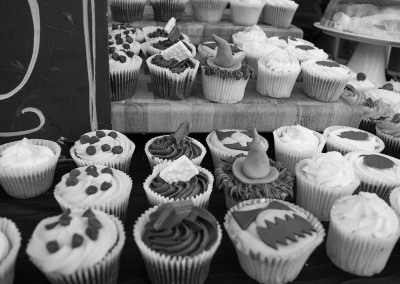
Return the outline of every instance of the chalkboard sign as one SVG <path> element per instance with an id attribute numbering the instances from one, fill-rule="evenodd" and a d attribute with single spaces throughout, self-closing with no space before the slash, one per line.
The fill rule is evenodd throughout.
<path id="1" fill-rule="evenodd" d="M 68 140 L 75 140 L 82 134 L 91 130 L 111 128 L 111 113 L 108 71 L 107 0 L 0 0 L 0 144 L 10 141 L 22 139 L 23 137 L 56 140 L 63 136 Z"/>

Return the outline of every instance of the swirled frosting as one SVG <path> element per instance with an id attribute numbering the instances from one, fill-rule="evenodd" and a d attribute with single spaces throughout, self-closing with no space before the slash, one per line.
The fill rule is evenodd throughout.
<path id="1" fill-rule="evenodd" d="M 0 231 L 0 265 L 2 261 L 3 261 L 10 251 L 11 248 L 10 243 L 8 239 L 4 233 Z"/>
<path id="2" fill-rule="evenodd" d="M 367 90 L 374 89 L 375 87 L 375 85 L 369 80 L 366 77 L 358 75 L 359 74 L 354 73 L 350 80 L 348 84 L 353 86 L 353 87 L 359 91 L 363 92 Z"/>
<path id="3" fill-rule="evenodd" d="M 341 230 L 347 231 L 353 235 L 362 236 L 367 236 L 377 238 L 387 238 L 397 233 L 399 229 L 399 223 L 398 218 L 395 213 L 386 202 L 385 202 L 375 194 L 366 192 L 360 192 L 359 194 L 338 200 L 334 205 L 331 212 L 331 219 L 340 224 Z"/>
<path id="4" fill-rule="evenodd" d="M 268 40 L 260 41 L 249 41 L 244 43 L 242 47 L 242 48 L 246 54 L 246 56 L 261 58 L 267 55 L 271 52 L 280 49 L 273 42 L 267 39 Z"/>
<path id="5" fill-rule="evenodd" d="M 314 44 L 310 42 L 300 38 L 296 38 L 292 36 L 274 36 L 269 38 L 269 40 L 270 40 L 279 47 L 281 48 L 285 48 L 289 45 L 296 46 L 301 45 L 305 45 L 314 46 Z"/>
<path id="6" fill-rule="evenodd" d="M 366 95 L 362 92 L 359 91 L 355 89 L 352 86 L 348 85 L 347 84 L 344 90 L 341 95 L 342 98 L 349 104 L 353 106 L 361 105 L 365 103 L 366 99 Z"/>
<path id="7" fill-rule="evenodd" d="M 299 63 L 297 59 L 286 51 L 284 50 L 277 50 L 270 53 L 266 56 L 260 59 L 259 64 L 263 65 L 269 69 L 275 72 L 282 73 L 290 73 L 299 72 L 301 68 Z"/>
<path id="8" fill-rule="evenodd" d="M 342 128 L 333 130 L 328 133 L 327 141 L 341 145 L 347 148 L 352 149 L 352 151 L 376 151 L 379 149 L 380 145 L 378 141 L 376 136 L 364 131 L 349 127 L 344 127 Z"/>
<path id="9" fill-rule="evenodd" d="M 312 149 L 318 149 L 320 141 L 316 135 L 314 135 L 314 131 L 306 128 L 299 125 L 288 127 L 288 128 L 282 131 L 280 137 L 278 137 L 282 143 L 289 147 L 296 149 L 300 151 L 308 151 Z"/>
<path id="10" fill-rule="evenodd" d="M 190 58 L 184 59 L 186 60 L 179 61 L 173 58 L 174 59 L 167 60 L 163 58 L 159 53 L 152 58 L 151 63 L 160 67 L 167 68 L 173 73 L 175 73 L 179 74 L 183 72 L 188 68 L 194 69 L 196 65 L 195 64 Z"/>
<path id="11" fill-rule="evenodd" d="M 294 46 L 290 45 L 288 46 L 287 46 L 286 50 L 293 55 L 301 62 L 314 59 L 317 60 L 324 60 L 328 59 L 328 54 L 323 51 L 322 49 L 308 45 L 300 45 Z"/>
<path id="12" fill-rule="evenodd" d="M 343 157 L 339 152 L 331 151 L 333 152 L 322 153 L 316 154 L 311 158 L 303 160 L 305 164 L 300 170 L 301 170 L 308 180 L 312 181 L 320 185 L 325 186 L 329 188 L 340 187 L 348 186 L 352 184 L 357 178 L 350 162 Z"/>
<path id="13" fill-rule="evenodd" d="M 24 138 L 15 144 L 7 148 L 0 153 L 0 168 L 7 168 L 34 167 L 42 165 L 50 161 L 55 157 L 55 153 L 49 148 L 45 146 L 36 145 L 31 142 L 26 138 Z"/>
<path id="14" fill-rule="evenodd" d="M 365 93 L 367 97 L 371 97 L 374 100 L 382 99 L 384 102 L 390 105 L 400 103 L 400 98 L 399 94 L 393 91 L 382 89 L 372 89 L 374 90 L 369 90 L 365 92 Z"/>
<path id="15" fill-rule="evenodd" d="M 301 63 L 301 65 L 303 69 L 307 68 L 307 72 L 314 74 L 319 74 L 319 76 L 326 78 L 346 78 L 350 79 L 351 73 L 352 72 L 349 68 L 345 66 L 329 60 L 324 61 L 322 60 L 306 60 Z"/>
<path id="16" fill-rule="evenodd" d="M 363 118 L 377 119 L 375 120 L 391 117 L 395 114 L 392 108 L 386 103 L 380 99 L 373 102 L 373 108 L 372 105 L 371 103 L 364 103 L 361 105 L 361 109 L 363 113 Z"/>
<path id="17" fill-rule="evenodd" d="M 132 143 L 126 136 L 121 133 L 115 131 L 107 130 L 100 130 L 87 133 L 81 136 L 79 140 L 75 142 L 74 149 L 76 155 L 80 158 L 84 160 L 91 161 L 101 161 L 108 160 L 120 157 L 120 155 L 124 155 L 131 151 Z"/>
<path id="18" fill-rule="evenodd" d="M 187 156 L 191 160 L 200 156 L 202 151 L 200 147 L 189 137 L 184 137 L 178 145 L 173 135 L 170 135 L 166 135 L 156 139 L 150 144 L 148 149 L 151 155 L 164 159 L 175 160 L 183 155 Z"/>
<path id="19" fill-rule="evenodd" d="M 75 209 L 66 211 L 61 215 L 47 218 L 41 221 L 36 227 L 28 244 L 27 253 L 34 263 L 40 267 L 40 269 L 46 273 L 51 273 L 70 274 L 79 269 L 84 268 L 91 267 L 104 258 L 107 254 L 116 244 L 118 237 L 118 231 L 116 226 L 112 219 L 106 214 L 98 210 L 92 210 Z"/>
<path id="20" fill-rule="evenodd" d="M 232 35 L 233 41 L 235 43 L 239 45 L 240 47 L 243 43 L 247 42 L 256 41 L 261 41 L 267 39 L 267 37 L 265 33 L 259 26 L 255 25 L 253 26 L 248 27 L 244 30 L 238 32 Z"/>
<path id="21" fill-rule="evenodd" d="M 376 129 L 385 134 L 395 137 L 400 138 L 400 123 L 397 122 L 390 118 L 387 118 L 387 119 L 379 121 L 376 126 Z"/>

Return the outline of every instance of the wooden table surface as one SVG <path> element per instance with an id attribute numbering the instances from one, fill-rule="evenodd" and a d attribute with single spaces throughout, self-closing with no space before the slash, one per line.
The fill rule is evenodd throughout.
<path id="1" fill-rule="evenodd" d="M 29 260 L 25 252 L 27 242 L 39 221 L 47 217 L 60 214 L 61 211 L 53 195 L 54 185 L 60 181 L 62 175 L 68 172 L 75 167 L 74 162 L 64 162 L 58 164 L 52 188 L 41 196 L 27 200 L 20 200 L 12 198 L 5 194 L 4 190 L 0 186 L 0 216 L 10 218 L 16 223 L 22 234 L 22 244 L 20 252 L 17 258 L 15 284 L 45 284 L 49 283 L 44 276 Z M 125 227 L 127 237 L 121 258 L 118 284 L 150 284 L 142 258 L 133 239 L 132 231 L 134 222 L 148 208 L 145 194 L 142 185 L 145 179 L 151 172 L 150 167 L 144 153 L 144 143 L 157 134 L 150 134 L 146 135 L 137 134 L 127 136 L 135 143 L 137 147 L 134 153 L 130 173 L 133 180 L 133 188 L 130 199 Z M 325 253 L 325 241 L 313 253 L 299 275 L 293 283 L 302 284 L 332 284 L 336 283 L 351 284 L 400 283 L 400 244 L 396 245 L 385 269 L 380 274 L 367 278 L 359 277 L 346 273 L 334 266 Z M 246 275 L 241 268 L 237 259 L 235 250 L 225 231 L 223 229 L 223 239 L 212 261 L 206 284 L 219 284 L 223 283 L 236 284 L 253 284 L 257 283 Z M 209 211 L 216 216 L 221 225 L 226 211 L 224 196 L 223 192 L 219 191 L 214 188 L 209 205 Z M 202 166 L 213 172 L 214 171 L 211 156 L 208 152 L 203 161 Z M 272 159 L 274 156 L 272 133 L 261 133 L 271 143 L 267 153 Z M 191 134 L 190 136 L 205 144 L 205 134 Z M 328 224 L 324 223 L 326 230 Z"/>

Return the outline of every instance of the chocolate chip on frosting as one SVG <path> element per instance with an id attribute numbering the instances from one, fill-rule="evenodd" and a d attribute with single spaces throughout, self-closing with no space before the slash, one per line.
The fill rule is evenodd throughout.
<path id="1" fill-rule="evenodd" d="M 126 40 L 128 43 L 132 43 L 133 42 L 133 38 L 129 36 L 128 37 L 127 35 Z"/>
<path id="2" fill-rule="evenodd" d="M 121 38 L 120 38 L 116 40 L 116 44 L 120 45 L 124 43 L 124 40 Z"/>
<path id="3" fill-rule="evenodd" d="M 95 136 L 93 136 L 89 138 L 89 142 L 90 144 L 94 144 L 100 141 L 99 137 Z"/>
<path id="4" fill-rule="evenodd" d="M 95 215 L 91 209 L 90 208 L 86 210 L 82 215 L 82 217 L 85 217 L 90 218 L 95 217 Z"/>
<path id="5" fill-rule="evenodd" d="M 110 145 L 106 144 L 102 144 L 104 145 L 101 145 L 101 150 L 104 152 L 106 152 L 110 150 L 111 149 Z"/>
<path id="6" fill-rule="evenodd" d="M 54 228 L 58 225 L 58 221 L 52 223 L 50 223 L 46 225 L 45 226 L 46 229 L 49 230 L 53 229 Z"/>
<path id="7" fill-rule="evenodd" d="M 51 242 L 47 242 L 46 247 L 49 253 L 52 254 L 58 251 L 59 249 L 59 245 L 57 241 L 49 241 Z"/>
<path id="8" fill-rule="evenodd" d="M 125 63 L 126 61 L 126 57 L 121 55 L 121 57 L 120 55 L 118 61 L 122 63 Z"/>
<path id="9" fill-rule="evenodd" d="M 114 30 L 118 29 L 118 24 L 114 23 L 112 25 L 112 29 Z"/>
<path id="10" fill-rule="evenodd" d="M 128 30 L 126 30 L 122 32 L 126 35 L 127 35 L 131 32 Z"/>
<path id="11" fill-rule="evenodd" d="M 114 42 L 113 41 L 109 41 L 108 43 L 110 46 L 114 44 Z"/>
<path id="12" fill-rule="evenodd" d="M 87 195 L 92 195 L 96 193 L 97 193 L 98 189 L 96 186 L 92 185 L 91 185 L 87 187 L 85 192 L 86 192 Z"/>
<path id="13" fill-rule="evenodd" d="M 79 181 L 76 176 L 69 176 L 66 180 L 66 186 L 68 187 L 77 185 L 79 182 Z"/>
<path id="14" fill-rule="evenodd" d="M 69 175 L 72 176 L 76 177 L 80 175 L 81 173 L 79 169 L 74 169 L 70 171 Z"/>
<path id="15" fill-rule="evenodd" d="M 96 154 L 96 148 L 93 146 L 91 145 L 86 148 L 86 153 L 91 156 Z"/>
<path id="16" fill-rule="evenodd" d="M 121 33 L 117 33 L 119 34 L 116 34 L 114 38 L 116 39 L 114 40 L 117 40 L 121 38 L 122 37 Z"/>
<path id="17" fill-rule="evenodd" d="M 88 226 L 95 228 L 97 230 L 98 230 L 103 227 L 102 226 L 101 222 L 97 219 L 98 218 L 92 217 L 90 218 L 89 218 L 88 222 Z"/>
<path id="18" fill-rule="evenodd" d="M 119 54 L 116 52 L 114 52 L 111 57 L 113 58 L 111 59 L 115 59 L 113 60 L 118 61 L 119 57 Z"/>
<path id="19" fill-rule="evenodd" d="M 116 139 L 118 135 L 115 131 L 111 131 L 108 135 L 109 136 L 115 139 Z"/>
<path id="20" fill-rule="evenodd" d="M 112 185 L 111 183 L 107 182 L 103 182 L 100 187 L 101 192 L 102 191 L 105 191 L 109 189 Z"/>
<path id="21" fill-rule="evenodd" d="M 87 135 L 83 135 L 79 138 L 81 139 L 79 140 L 82 145 L 85 144 L 89 143 L 89 141 L 90 137 Z"/>
<path id="22" fill-rule="evenodd" d="M 105 132 L 100 130 L 98 130 L 97 132 L 96 130 L 96 135 L 98 138 L 102 138 L 106 136 Z"/>
<path id="23" fill-rule="evenodd" d="M 126 52 L 126 55 L 131 58 L 135 55 L 133 51 L 129 50 Z"/>
<path id="24" fill-rule="evenodd" d="M 109 54 L 113 54 L 115 52 L 116 48 L 114 47 L 109 47 Z"/>
<path id="25" fill-rule="evenodd" d="M 122 29 L 126 29 L 127 28 L 126 24 L 121 24 L 120 27 Z"/>
<path id="26" fill-rule="evenodd" d="M 111 168 L 108 167 L 103 169 L 102 168 L 101 173 L 106 173 L 111 175 L 112 176 L 113 176 L 113 172 Z"/>
<path id="27" fill-rule="evenodd" d="M 77 248 L 81 246 L 84 240 L 83 236 L 79 234 L 75 233 L 74 234 L 72 238 L 72 248 Z"/>
<path id="28" fill-rule="evenodd" d="M 64 226 L 68 226 L 70 223 L 72 219 L 73 218 L 69 215 L 71 211 L 69 210 L 71 209 L 68 209 L 59 217 L 59 221 L 58 221 L 60 225 Z"/>
<path id="29" fill-rule="evenodd" d="M 92 166 L 88 166 L 86 169 L 87 176 L 88 175 L 90 175 L 94 177 L 98 177 L 99 175 L 99 173 L 97 171 L 97 167 L 94 165 L 90 165 Z"/>
<path id="30" fill-rule="evenodd" d="M 99 231 L 98 230 L 91 226 L 89 226 L 85 231 L 86 234 L 92 241 L 96 241 L 98 238 Z"/>
<path id="31" fill-rule="evenodd" d="M 122 45 L 124 49 L 130 49 L 130 45 L 126 43 Z"/>
<path id="32" fill-rule="evenodd" d="M 112 151 L 112 153 L 116 154 L 120 154 L 124 151 L 123 150 L 122 146 L 117 145 L 119 146 L 114 146 L 111 151 Z"/>

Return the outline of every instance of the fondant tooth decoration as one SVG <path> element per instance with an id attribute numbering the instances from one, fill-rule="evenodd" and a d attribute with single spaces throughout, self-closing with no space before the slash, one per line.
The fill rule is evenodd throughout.
<path id="1" fill-rule="evenodd" d="M 178 41 L 177 43 L 168 48 L 161 52 L 161 56 L 166 60 L 176 59 L 179 62 L 191 57 L 191 53 L 188 49 L 183 43 L 182 41 Z"/>
<path id="2" fill-rule="evenodd" d="M 176 144 L 180 144 L 184 138 L 188 136 L 190 131 L 189 123 L 188 121 L 184 121 L 178 128 L 173 135 Z"/>
<path id="3" fill-rule="evenodd" d="M 170 164 L 164 169 L 160 172 L 160 177 L 168 183 L 170 184 L 174 182 L 184 181 L 188 181 L 193 177 L 200 173 L 199 172 L 195 165 L 184 155 L 174 161 Z"/>
<path id="4" fill-rule="evenodd" d="M 171 34 L 171 32 L 176 25 L 176 20 L 173 16 L 167 23 L 164 28 L 164 31 L 169 34 L 170 32 Z"/>

